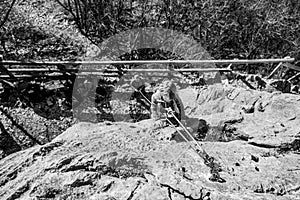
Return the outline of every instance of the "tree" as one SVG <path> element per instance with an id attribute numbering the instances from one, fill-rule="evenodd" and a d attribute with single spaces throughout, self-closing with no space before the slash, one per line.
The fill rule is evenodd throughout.
<path id="1" fill-rule="evenodd" d="M 227 58 L 246 58 L 251 59 L 255 58 L 282 57 L 292 54 L 299 46 L 299 32 L 300 19 L 299 8 L 300 3 L 295 0 L 276 1 L 268 0 L 259 1 L 259 0 L 250 1 L 242 0 L 225 1 L 217 0 L 197 0 L 193 1 L 173 0 L 165 0 L 161 1 L 149 0 L 116 0 L 112 1 L 102 0 L 55 0 L 68 12 L 72 15 L 75 22 L 79 30 L 95 44 L 99 44 L 105 39 L 119 32 L 130 29 L 144 27 L 159 27 L 177 30 L 191 36 L 198 41 L 217 59 Z"/>
<path id="2" fill-rule="evenodd" d="M 13 8 L 16 3 L 17 0 L 12 0 L 11 2 L 7 1 L 3 1 L 0 5 L 0 11 L 1 15 L 0 24 L 0 30 L 3 29 L 5 24 L 8 20 L 9 16 L 12 11 Z M 2 34 L 0 35 L 0 39 L 1 45 L 2 47 L 5 52 L 7 51 L 5 45 L 5 41 L 4 34 Z M 1 30 L 0 32 L 1 34 Z"/>
<path id="3" fill-rule="evenodd" d="M 78 57 L 78 55 L 82 53 L 82 46 L 87 43 L 85 38 L 81 36 L 72 24 L 65 22 L 68 22 L 63 12 L 63 8 L 58 7 L 57 4 L 53 5 L 55 1 L 41 1 L 33 0 L 35 1 L 24 0 L 22 1 L 17 1 L 12 9 L 8 18 L 2 28 L 0 28 L 0 35 L 1 39 L 0 52 L 2 52 L 4 59 L 15 59 L 19 60 L 26 59 L 24 60 L 32 59 L 36 60 L 43 59 L 51 60 L 54 59 L 71 60 Z"/>
<path id="4" fill-rule="evenodd" d="M 9 4 L 9 1 L 3 1 L 0 5 L 0 13 L 2 13 L 1 19 L 0 22 L 0 28 L 2 28 L 8 19 L 11 12 L 13 8 L 16 3 L 17 0 L 12 0 Z"/>

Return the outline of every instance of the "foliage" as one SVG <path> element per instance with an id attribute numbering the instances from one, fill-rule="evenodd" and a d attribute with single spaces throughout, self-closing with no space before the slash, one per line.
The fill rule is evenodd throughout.
<path id="1" fill-rule="evenodd" d="M 92 44 L 98 45 L 106 39 L 120 32 L 142 27 L 158 27 L 176 30 L 190 36 L 199 43 L 216 59 L 245 58 L 249 59 L 291 56 L 299 56 L 300 34 L 300 2 L 296 0 L 285 0 L 281 1 L 267 0 L 255 0 L 251 1 L 241 0 L 198 0 L 192 1 L 172 0 L 116 0 L 112 1 L 104 0 L 54 0 L 50 1 L 40 0 L 31 1 L 23 0 L 14 5 L 6 22 L 0 29 L 1 43 L 0 51 L 4 52 L 5 58 L 14 59 L 62 59 L 66 60 L 77 59 Z M 131 57 L 137 59 L 148 59 L 145 51 L 132 52 Z M 174 58 L 174 52 L 156 52 L 156 58 Z M 5 0 L 0 6 L 0 10 L 8 12 L 11 1 Z M 182 58 L 177 54 L 178 59 Z"/>
<path id="2" fill-rule="evenodd" d="M 204 46 L 215 59 L 244 58 L 252 59 L 257 58 L 282 57 L 293 54 L 299 47 L 300 43 L 299 39 L 300 29 L 300 2 L 293 0 L 276 1 L 270 0 L 256 0 L 252 1 L 240 0 L 195 0 L 197 1 L 169 0 L 158 1 L 150 0 L 141 0 L 137 1 L 119 0 L 112 1 L 100 0 L 96 1 L 88 0 L 55 0 L 71 14 L 77 26 L 81 32 L 94 43 L 98 44 L 107 38 L 122 31 L 140 27 L 159 27 L 177 30 L 190 35 Z"/>
<path id="3" fill-rule="evenodd" d="M 41 1 L 19 1 L 13 8 L 9 18 L 3 27 L 0 28 L 0 32 L 2 44 L 0 48 L 0 54 L 2 49 L 5 59 L 14 59 L 19 60 L 26 59 L 24 60 L 32 59 L 37 60 L 41 59 L 48 60 L 69 60 L 77 58 L 82 53 L 84 40 L 82 37 L 78 37 L 78 32 L 74 27 L 69 24 L 65 23 L 64 16 L 61 8 L 57 9 L 53 9 L 56 7 L 52 4 Z"/>
<path id="4" fill-rule="evenodd" d="M 0 4 L 0 28 L 4 26 L 4 25 L 8 19 L 11 12 L 16 2 L 16 0 L 12 0 L 11 2 L 9 1 L 1 1 Z"/>

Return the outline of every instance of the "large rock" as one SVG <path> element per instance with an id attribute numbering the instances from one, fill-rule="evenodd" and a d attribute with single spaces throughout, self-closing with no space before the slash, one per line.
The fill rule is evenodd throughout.
<path id="1" fill-rule="evenodd" d="M 204 164 L 202 158 L 188 147 L 191 142 L 178 142 L 161 138 L 169 128 L 153 130 L 154 125 L 152 120 L 146 120 L 135 124 L 122 122 L 116 123 L 102 123 L 98 124 L 80 123 L 70 128 L 47 145 L 34 147 L 8 156 L 0 161 L 0 199 L 7 199 L 91 199 L 95 200 L 122 199 L 267 199 L 297 199 L 299 195 L 300 172 L 299 167 L 299 155 L 291 153 L 285 154 L 280 154 L 274 149 L 260 148 L 239 140 L 228 142 L 202 142 L 202 146 L 222 167 L 221 177 L 225 179 L 225 183 L 210 182 L 209 177 L 211 176 L 209 167 Z"/>
<path id="2" fill-rule="evenodd" d="M 188 142 L 183 139 L 179 139 L 178 131 L 184 132 L 182 128 L 175 131 L 172 127 L 157 128 L 152 120 L 145 120 L 137 123 L 115 122 L 105 122 L 97 124 L 81 123 L 75 125 L 54 139 L 51 143 L 41 146 L 37 146 L 9 155 L 0 161 L 0 199 L 91 199 L 95 200 L 122 199 L 253 199 L 299 199 L 300 195 L 299 134 L 298 126 L 300 117 L 299 96 L 288 94 L 262 92 L 218 85 L 212 85 L 201 91 L 200 96 L 192 89 L 187 88 L 179 92 L 185 106 L 187 117 L 186 123 L 191 131 L 195 130 L 194 124 L 201 118 L 207 121 L 210 127 L 217 127 L 207 140 L 200 142 L 201 147 L 221 166 L 220 176 L 227 182 L 222 183 L 210 181 L 212 169 L 199 155 L 193 151 L 190 145 L 194 145 L 190 137 Z M 223 139 L 225 132 L 217 126 L 229 124 L 233 131 L 233 136 L 244 135 L 248 138 Z M 249 112 L 244 108 L 250 107 Z"/>
<path id="3" fill-rule="evenodd" d="M 237 129 L 248 134 L 252 138 L 250 142 L 264 144 L 274 146 L 278 146 L 284 143 L 291 142 L 298 138 L 300 130 L 299 131 L 298 125 L 300 122 L 300 96 L 293 94 L 283 94 L 279 92 L 270 93 L 262 91 L 249 90 L 229 86 L 225 87 L 220 84 L 216 84 L 200 91 L 197 99 L 197 94 L 191 89 L 187 89 L 180 91 L 181 96 L 185 107 L 186 113 L 190 118 L 201 118 L 207 121 L 211 125 L 215 126 L 227 122 L 233 123 Z M 245 108 L 249 108 L 247 113 Z"/>

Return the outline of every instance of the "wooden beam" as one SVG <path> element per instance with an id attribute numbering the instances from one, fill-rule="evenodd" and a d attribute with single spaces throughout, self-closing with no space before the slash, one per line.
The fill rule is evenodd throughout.
<path id="1" fill-rule="evenodd" d="M 15 72 L 13 73 L 20 72 L 62 72 L 66 71 L 70 72 L 74 71 L 75 72 L 100 72 L 105 73 L 120 72 L 124 71 L 125 72 L 170 72 L 174 71 L 181 72 L 198 72 L 196 71 L 202 72 L 221 71 L 232 71 L 226 68 L 187 68 L 170 70 L 168 69 L 124 69 L 120 70 L 116 69 L 105 69 L 101 70 L 93 69 L 67 69 L 63 70 L 57 69 L 37 68 L 16 68 L 14 69 L 8 69 L 9 72 Z"/>
<path id="2" fill-rule="evenodd" d="M 300 71 L 300 67 L 294 65 L 290 63 L 283 63 L 284 66 L 294 70 Z"/>
<path id="3" fill-rule="evenodd" d="M 8 69 L 4 67 L 3 61 L 3 57 L 4 56 L 0 55 L 0 71 L 1 75 L 2 73 L 6 74 L 10 76 L 10 78 L 14 78 L 14 75 L 10 72 L 7 70 Z"/>
<path id="4" fill-rule="evenodd" d="M 247 64 L 268 63 L 290 62 L 294 62 L 296 60 L 293 58 L 281 58 L 277 59 L 257 59 L 249 60 L 245 59 L 237 60 L 239 59 L 225 60 L 123 60 L 111 61 L 113 60 L 105 61 L 51 61 L 21 61 L 3 60 L 2 64 L 7 65 L 61 65 L 107 65 L 134 64 L 196 64 Z"/>
<path id="5" fill-rule="evenodd" d="M 291 81 L 296 78 L 300 76 L 300 73 L 297 73 L 297 74 L 288 79 L 288 81 Z"/>
<path id="6" fill-rule="evenodd" d="M 25 78 L 23 79 L 30 78 L 42 78 L 47 77 L 52 78 L 57 78 L 70 77 L 70 75 L 61 75 L 63 74 L 53 75 L 42 74 L 34 75 L 24 74 L 14 75 L 15 80 L 16 79 L 20 79 Z M 77 77 L 86 76 L 95 76 L 112 77 L 121 77 L 120 75 L 113 73 L 115 74 L 109 74 L 97 73 L 91 74 L 93 73 L 86 73 L 84 72 L 76 75 Z M 0 79 L 13 79 L 10 76 L 6 75 L 0 75 Z M 160 74 L 156 75 L 154 74 L 153 76 L 152 74 L 147 76 L 156 77 L 167 77 L 167 75 L 164 75 L 166 76 Z M 173 76 L 171 77 L 174 78 L 179 78 L 181 77 Z"/>
<path id="7" fill-rule="evenodd" d="M 232 70 L 232 65 L 234 64 L 230 63 L 227 68 L 228 70 Z"/>
<path id="8" fill-rule="evenodd" d="M 191 68 L 173 69 L 166 69 L 160 68 L 162 69 L 122 69 L 122 71 L 127 72 L 175 72 L 208 72 L 225 71 L 232 71 L 225 68 Z M 115 69 L 105 69 L 104 72 L 119 72 L 119 70 Z"/>
<path id="9" fill-rule="evenodd" d="M 62 70 L 56 69 L 40 68 L 12 68 L 14 69 L 10 68 L 6 70 L 10 71 L 8 72 L 16 73 L 31 72 L 50 72 L 48 73 L 55 72 L 65 72 Z"/>
<path id="10" fill-rule="evenodd" d="M 64 70 L 57 69 L 37 68 L 15 68 L 13 69 L 8 69 L 9 72 L 17 73 L 20 72 L 50 72 L 48 73 L 55 72 L 100 72 L 105 73 L 120 72 L 124 71 L 125 72 L 170 72 L 174 71 L 181 72 L 208 72 L 227 71 L 229 72 L 233 70 L 231 70 L 226 68 L 193 68 L 173 69 L 128 69 L 124 69 L 120 70 L 116 69 L 102 69 L 104 70 L 98 69 L 72 69 L 62 69 Z"/>
<path id="11" fill-rule="evenodd" d="M 70 77 L 70 75 L 48 75 L 44 74 L 40 75 L 27 75 L 29 74 L 25 75 L 23 74 L 21 75 L 15 75 L 14 78 L 17 79 L 21 79 L 25 78 L 23 79 L 30 78 L 63 78 Z M 95 74 L 95 75 L 107 77 L 119 77 L 119 75 L 107 74 Z M 6 75 L 0 75 L 0 79 L 13 79 L 10 76 Z M 77 76 L 87 76 L 91 74 L 89 74 L 80 74 Z"/>
<path id="12" fill-rule="evenodd" d="M 274 75 L 279 69 L 283 63 L 281 61 L 270 74 L 267 78 L 268 79 L 272 78 Z"/>

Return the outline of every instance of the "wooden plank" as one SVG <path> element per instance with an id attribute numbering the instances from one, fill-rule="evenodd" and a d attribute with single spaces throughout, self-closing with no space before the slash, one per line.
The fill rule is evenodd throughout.
<path id="1" fill-rule="evenodd" d="M 270 74 L 267 78 L 268 79 L 272 78 L 274 75 L 279 69 L 283 63 L 281 61 Z"/>
<path id="2" fill-rule="evenodd" d="M 247 64 L 268 63 L 290 62 L 294 62 L 296 60 L 293 58 L 279 58 L 277 59 L 255 59 L 251 60 L 245 59 L 237 60 L 239 59 L 225 60 L 123 60 L 111 61 L 113 60 L 105 61 L 51 61 L 21 61 L 3 60 L 2 64 L 7 65 L 61 65 L 106 65 L 137 64 L 196 64 L 232 64 Z"/>
<path id="3" fill-rule="evenodd" d="M 294 65 L 290 63 L 283 63 L 284 66 L 289 68 L 292 69 L 299 71 L 300 71 L 300 67 Z"/>
<path id="4" fill-rule="evenodd" d="M 25 75 L 21 74 L 23 75 L 15 75 L 14 78 L 19 79 L 26 78 L 24 79 L 29 78 L 41 78 L 46 77 L 53 78 L 51 77 L 55 78 L 59 78 L 70 77 L 70 75 L 48 75 L 44 74 L 40 75 Z M 111 77 L 119 77 L 119 75 L 105 74 L 97 74 L 98 76 Z M 11 79 L 11 77 L 7 75 L 0 75 L 0 79 Z M 77 76 L 88 76 L 92 74 L 90 74 L 80 74 Z"/>
<path id="5" fill-rule="evenodd" d="M 24 74 L 18 74 L 20 75 L 15 75 L 14 78 L 19 79 L 25 78 L 23 79 L 30 78 L 43 78 L 41 77 L 57 78 L 70 77 L 70 75 L 56 75 L 38 74 L 34 75 Z M 85 73 L 86 72 L 75 75 L 78 77 L 84 76 L 95 76 L 112 77 L 121 77 L 120 75 L 116 74 L 105 74 L 95 73 L 97 74 Z M 147 75 L 151 77 L 156 77 L 160 78 L 165 77 L 169 77 L 168 75 L 163 76 L 158 74 L 159 75 L 153 74 L 155 75 Z M 0 75 L 0 79 L 11 79 L 11 77 L 7 75 Z M 178 78 L 180 77 L 175 76 L 170 77 L 172 78 Z"/>
<path id="6" fill-rule="evenodd" d="M 121 71 L 128 72 L 209 72 L 226 71 L 232 71 L 225 68 L 184 68 L 180 69 L 124 69 Z M 117 72 L 120 70 L 114 69 L 107 69 L 103 71 L 106 72 Z"/>
<path id="7" fill-rule="evenodd" d="M 17 68 L 13 69 L 8 69 L 9 72 L 17 73 L 18 72 L 50 72 L 66 72 L 64 71 L 71 72 L 100 72 L 104 73 L 123 72 L 121 71 L 128 72 L 174 72 L 174 71 L 181 72 L 208 72 L 227 71 L 229 72 L 233 70 L 231 70 L 226 68 L 193 68 L 173 69 L 174 70 L 166 69 L 124 69 L 120 70 L 116 69 L 105 69 L 101 70 L 93 69 L 66 69 L 62 70 L 58 69 L 36 68 Z"/>
<path id="8" fill-rule="evenodd" d="M 10 72 L 7 70 L 8 69 L 4 67 L 3 61 L 3 57 L 4 56 L 0 55 L 0 73 L 2 73 L 6 74 L 10 76 L 10 78 L 14 78 L 14 75 Z"/>
<path id="9" fill-rule="evenodd" d="M 296 78 L 300 76 L 300 73 L 297 73 L 297 74 L 288 79 L 288 81 L 291 81 Z"/>
<path id="10" fill-rule="evenodd" d="M 8 71 L 13 73 L 32 72 L 50 72 L 48 73 L 55 72 L 63 72 L 62 70 L 56 69 L 40 68 L 17 68 L 11 69 L 12 68 L 8 69 Z"/>
<path id="11" fill-rule="evenodd" d="M 227 68 L 228 70 L 232 70 L 232 65 L 234 64 L 230 63 Z"/>

